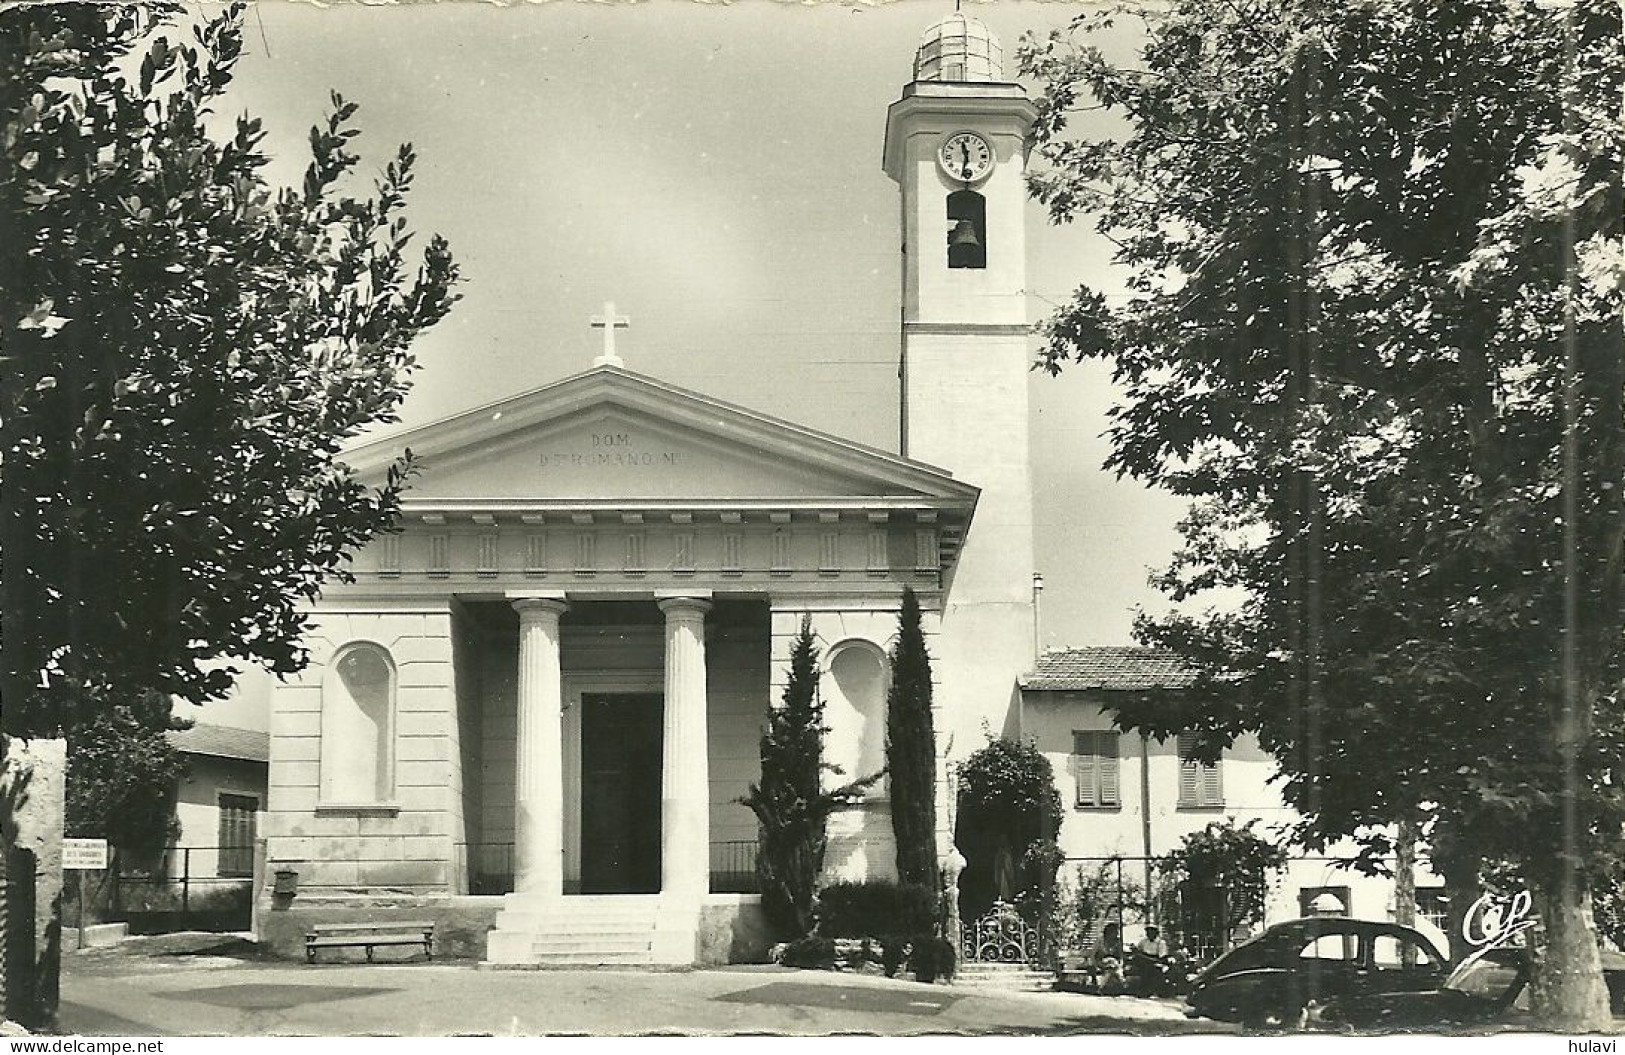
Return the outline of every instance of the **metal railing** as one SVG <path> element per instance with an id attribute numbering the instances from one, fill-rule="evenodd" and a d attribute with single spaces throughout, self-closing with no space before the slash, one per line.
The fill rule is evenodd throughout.
<path id="1" fill-rule="evenodd" d="M 153 934 L 184 930 L 232 931 L 250 927 L 254 846 L 173 847 L 154 859 L 135 861 L 116 856 L 107 870 L 71 870 L 65 873 L 64 908 L 66 925 L 79 926 L 82 905 L 85 921 L 127 922 L 133 934 Z"/>
<path id="2" fill-rule="evenodd" d="M 756 839 L 741 839 L 712 842 L 710 846 L 710 862 L 711 892 L 717 893 L 760 894 L 760 886 L 757 870 L 758 844 Z"/>
<path id="3" fill-rule="evenodd" d="M 514 844 L 510 841 L 495 843 L 461 843 L 454 846 L 454 867 L 458 874 L 466 876 L 468 893 L 472 895 L 500 895 L 514 892 Z M 759 893 L 756 869 L 757 843 L 755 839 L 715 841 L 710 846 L 710 890 L 715 893 Z M 572 884 L 566 881 L 566 893 L 573 893 Z"/>

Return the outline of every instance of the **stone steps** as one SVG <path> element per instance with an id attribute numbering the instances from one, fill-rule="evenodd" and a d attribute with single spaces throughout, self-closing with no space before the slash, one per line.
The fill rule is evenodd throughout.
<path id="1" fill-rule="evenodd" d="M 955 985 L 1015 992 L 1047 992 L 1053 989 L 1055 981 L 1053 972 L 1036 968 L 1023 964 L 987 963 L 971 961 L 960 963 L 955 975 Z"/>
<path id="2" fill-rule="evenodd" d="M 488 938 L 487 962 L 511 966 L 582 967 L 603 965 L 626 966 L 653 966 L 656 962 L 654 947 L 661 903 L 657 897 L 638 895 L 612 896 L 570 895 L 558 900 L 543 901 L 511 894 L 496 918 L 496 926 Z"/>

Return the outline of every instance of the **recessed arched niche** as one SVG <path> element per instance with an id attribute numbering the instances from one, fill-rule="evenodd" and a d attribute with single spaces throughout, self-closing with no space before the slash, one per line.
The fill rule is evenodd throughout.
<path id="1" fill-rule="evenodd" d="M 830 731 L 826 744 L 825 760 L 841 767 L 844 776 L 833 778 L 844 782 L 871 775 L 884 768 L 887 674 L 886 654 L 872 642 L 855 639 L 838 643 L 829 650 L 825 682 L 825 719 Z M 884 782 L 870 789 L 870 797 L 884 797 Z"/>
<path id="2" fill-rule="evenodd" d="M 328 666 L 322 690 L 321 799 L 323 805 L 360 806 L 388 803 L 393 797 L 393 748 L 395 717 L 396 670 L 388 650 L 372 642 L 353 642 L 339 649 Z"/>

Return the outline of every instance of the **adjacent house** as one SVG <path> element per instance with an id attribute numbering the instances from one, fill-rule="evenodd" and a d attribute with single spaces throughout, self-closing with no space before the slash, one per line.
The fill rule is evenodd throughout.
<path id="1" fill-rule="evenodd" d="M 1217 820 L 1256 821 L 1259 834 L 1284 833 L 1297 817 L 1274 788 L 1275 765 L 1253 736 L 1243 736 L 1212 765 L 1196 760 L 1188 734 L 1159 740 L 1115 729 L 1110 712 L 1114 699 L 1150 691 L 1179 691 L 1192 685 L 1195 673 L 1171 653 L 1140 647 L 1087 647 L 1049 650 L 1022 680 L 1022 730 L 1052 762 L 1065 811 L 1057 840 L 1069 861 L 1063 872 L 1125 866 L 1130 880 L 1144 885 L 1150 861 L 1178 848 L 1184 838 Z M 1295 853 L 1272 887 L 1264 922 L 1271 923 L 1320 911 L 1378 920 L 1394 918 L 1394 884 L 1388 879 L 1363 875 L 1345 864 L 1353 849 L 1335 846 L 1320 854 Z M 1444 948 L 1444 885 L 1423 863 L 1416 870 L 1420 928 Z"/>

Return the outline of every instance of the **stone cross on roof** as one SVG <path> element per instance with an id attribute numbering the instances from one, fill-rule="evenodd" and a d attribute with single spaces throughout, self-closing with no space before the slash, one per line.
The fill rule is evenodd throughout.
<path id="1" fill-rule="evenodd" d="M 630 327 L 630 319 L 624 316 L 616 316 L 614 301 L 606 301 L 602 314 L 590 317 L 590 326 L 604 330 L 603 352 L 593 361 L 595 366 L 605 365 L 621 367 L 625 364 L 616 352 L 615 333 L 616 329 L 625 329 Z"/>

